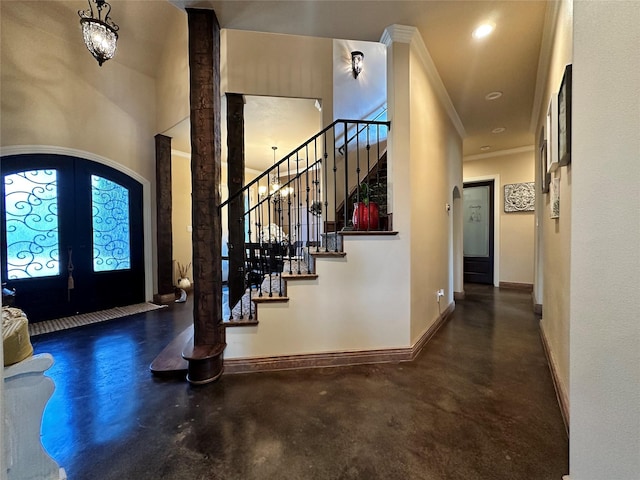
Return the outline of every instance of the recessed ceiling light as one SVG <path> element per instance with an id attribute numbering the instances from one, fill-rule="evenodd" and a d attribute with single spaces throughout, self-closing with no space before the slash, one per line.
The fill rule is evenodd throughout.
<path id="1" fill-rule="evenodd" d="M 491 133 L 495 134 L 499 134 L 502 133 L 506 131 L 506 128 L 504 127 L 497 127 L 493 129 Z"/>
<path id="2" fill-rule="evenodd" d="M 487 145 L 480 147 L 480 150 L 483 151 L 487 151 L 491 149 L 491 146 L 490 145 Z"/>
<path id="3" fill-rule="evenodd" d="M 485 99 L 489 101 L 495 100 L 499 98 L 503 95 L 503 92 L 499 91 L 494 91 L 485 95 Z"/>
<path id="4" fill-rule="evenodd" d="M 484 23 L 475 28 L 472 34 L 473 38 L 477 39 L 481 39 L 486 37 L 492 33 L 495 27 L 495 24 L 491 23 Z"/>

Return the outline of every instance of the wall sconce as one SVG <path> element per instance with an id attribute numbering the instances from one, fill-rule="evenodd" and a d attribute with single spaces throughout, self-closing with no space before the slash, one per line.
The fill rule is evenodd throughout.
<path id="1" fill-rule="evenodd" d="M 359 51 L 351 51 L 352 65 L 352 70 L 354 78 L 357 78 L 361 72 L 363 67 L 363 60 L 364 56 L 363 52 Z"/>
<path id="2" fill-rule="evenodd" d="M 119 26 L 113 22 L 110 17 L 111 5 L 104 0 L 87 0 L 89 5 L 88 10 L 79 10 L 77 14 L 81 17 L 80 23 L 82 27 L 84 42 L 87 48 L 101 66 L 104 61 L 110 59 L 115 55 Z"/>

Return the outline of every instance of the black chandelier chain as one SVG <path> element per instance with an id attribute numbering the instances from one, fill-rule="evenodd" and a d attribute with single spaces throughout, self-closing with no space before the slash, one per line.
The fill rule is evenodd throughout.
<path id="1" fill-rule="evenodd" d="M 103 23 L 114 31 L 114 33 L 118 31 L 120 27 L 110 18 L 111 6 L 106 0 L 93 0 L 93 5 L 91 0 L 87 0 L 88 2 L 89 8 L 85 10 L 79 10 L 78 15 L 83 19 L 89 19 Z M 98 14 L 94 13 L 94 5 L 95 3 L 95 8 Z M 102 14 L 104 9 L 104 15 Z"/>

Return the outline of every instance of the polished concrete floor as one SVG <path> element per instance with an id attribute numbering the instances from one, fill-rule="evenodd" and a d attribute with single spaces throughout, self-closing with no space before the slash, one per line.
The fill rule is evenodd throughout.
<path id="1" fill-rule="evenodd" d="M 219 479 L 296 479 L 560 480 L 568 471 L 568 442 L 538 334 L 538 320 L 531 311 L 529 294 L 480 286 L 467 286 L 467 300 L 458 303 L 453 317 L 428 344 L 415 362 L 239 375 L 224 375 L 217 383 L 195 389 L 180 379 L 158 379 L 149 374 L 148 365 L 167 343 L 191 322 L 189 303 L 113 321 L 35 337 L 33 341 L 36 353 L 49 352 L 55 357 L 56 363 L 48 373 L 58 385 L 43 420 L 43 444 L 72 480 Z"/>

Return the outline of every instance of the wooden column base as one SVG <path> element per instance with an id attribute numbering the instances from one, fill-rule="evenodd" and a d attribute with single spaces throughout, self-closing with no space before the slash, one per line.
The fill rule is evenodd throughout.
<path id="1" fill-rule="evenodd" d="M 163 294 L 154 294 L 153 298 L 153 302 L 159 304 L 169 304 L 174 302 L 176 298 L 176 296 L 175 292 L 171 292 L 173 293 Z"/>
<path id="2" fill-rule="evenodd" d="M 188 366 L 187 381 L 193 385 L 204 385 L 215 381 L 221 376 L 224 370 L 222 353 L 227 344 L 205 345 L 195 346 L 191 343 L 185 349 L 182 354 L 183 358 L 188 361 Z"/>

